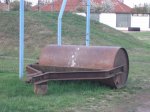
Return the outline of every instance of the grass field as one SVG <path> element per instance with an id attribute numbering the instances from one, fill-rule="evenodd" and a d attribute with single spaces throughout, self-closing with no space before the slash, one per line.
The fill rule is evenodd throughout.
<path id="1" fill-rule="evenodd" d="M 33 85 L 27 84 L 25 82 L 18 79 L 18 73 L 11 72 L 11 70 L 6 70 L 0 71 L 0 112 L 66 112 L 130 112 L 145 112 L 149 111 L 150 107 L 149 101 L 150 97 L 150 43 L 150 32 L 144 32 L 124 33 L 115 30 L 107 26 L 100 24 L 96 22 L 92 21 L 91 24 L 91 41 L 92 45 L 109 45 L 122 46 L 126 48 L 129 54 L 130 64 L 130 70 L 128 82 L 127 87 L 118 90 L 112 89 L 105 87 L 97 82 L 81 81 L 49 81 L 49 87 L 48 94 L 44 96 L 38 96 L 33 93 Z M 26 40 L 25 38 L 26 45 L 25 49 L 26 53 L 26 58 L 36 59 L 39 53 L 39 49 L 43 47 L 45 43 L 46 44 L 51 43 L 56 43 L 55 36 L 56 38 L 57 14 L 41 13 L 32 12 L 28 12 L 26 15 Z M 17 40 L 18 42 L 18 19 L 17 21 L 18 13 L 16 12 L 12 12 L 8 13 L 0 13 L 0 19 L 4 21 L 0 21 L 0 42 L 2 41 L 0 45 L 1 56 L 16 56 L 18 47 Z M 66 14 L 64 18 L 63 43 L 68 44 L 84 44 L 85 18 L 78 16 L 70 14 Z M 12 68 L 17 69 L 17 61 L 13 60 L 11 61 L 7 59 L 0 58 L 0 65 L 6 69 L 8 65 L 8 69 Z M 33 60 L 27 60 L 26 64 L 35 62 Z M 4 45 L 2 40 L 8 40 Z M 8 21 L 11 21 L 8 26 L 7 25 Z M 12 47 L 13 50 L 7 50 Z M 3 47 L 6 43 L 7 47 Z M 9 27 L 4 29 L 4 26 Z M 13 42 L 13 44 L 9 44 Z"/>

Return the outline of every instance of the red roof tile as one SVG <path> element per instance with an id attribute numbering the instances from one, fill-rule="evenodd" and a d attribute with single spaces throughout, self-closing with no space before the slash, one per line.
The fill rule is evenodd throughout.
<path id="1" fill-rule="evenodd" d="M 42 7 L 41 8 L 42 11 L 60 11 L 61 5 L 63 0 L 56 0 L 56 1 L 50 4 L 45 5 Z M 77 10 L 75 9 L 80 5 L 81 1 L 82 0 L 68 0 L 66 6 L 65 11 L 69 12 Z"/>
<path id="2" fill-rule="evenodd" d="M 56 0 L 52 3 L 50 3 L 40 7 L 40 10 L 43 11 L 58 11 L 56 12 L 60 11 L 60 10 L 62 3 L 63 0 Z M 65 11 L 69 12 L 74 11 L 75 11 L 78 6 L 79 5 L 81 0 L 68 0 L 66 6 Z M 38 6 L 36 5 L 37 6 L 33 6 L 32 9 L 33 10 L 35 11 L 38 10 Z"/>
<path id="3" fill-rule="evenodd" d="M 114 6 L 114 11 L 111 12 L 120 13 L 131 13 L 132 12 L 132 8 L 131 8 L 128 6 L 117 0 L 111 0 Z M 92 1 L 101 5 L 104 1 L 105 0 L 94 0 Z"/>
<path id="4" fill-rule="evenodd" d="M 132 13 L 132 8 L 131 8 L 128 6 L 124 4 L 123 3 L 116 0 L 113 0 L 115 4 L 114 3 L 115 7 L 115 12 L 118 13 Z"/>
<path id="5" fill-rule="evenodd" d="M 112 2 L 114 5 L 114 11 L 111 12 L 120 13 L 130 13 L 132 12 L 132 8 L 129 7 L 121 2 L 120 2 L 117 0 L 112 0 Z M 83 1 L 85 0 L 68 0 L 66 6 L 65 10 L 66 12 L 77 11 L 75 10 L 79 7 L 83 7 L 85 5 Z M 47 4 L 43 6 L 41 6 L 40 10 L 43 11 L 60 11 L 61 5 L 63 0 L 55 0 L 53 3 Z M 105 0 L 91 0 L 91 2 L 101 5 L 104 1 Z M 36 6 L 31 9 L 36 10 L 39 8 Z"/>

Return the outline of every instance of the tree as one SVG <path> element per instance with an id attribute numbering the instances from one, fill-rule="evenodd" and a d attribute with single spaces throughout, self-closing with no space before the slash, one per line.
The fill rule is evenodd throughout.
<path id="1" fill-rule="evenodd" d="M 100 5 L 97 3 L 93 3 L 92 1 L 91 6 L 93 8 L 96 13 L 103 13 L 101 12 L 106 13 L 115 11 L 114 10 L 114 2 L 113 4 L 112 0 L 104 0 L 102 4 Z"/>
<path id="2" fill-rule="evenodd" d="M 32 4 L 31 2 L 25 1 L 25 11 L 27 11 L 31 10 Z"/>
<path id="3" fill-rule="evenodd" d="M 16 0 L 10 3 L 10 10 L 17 11 L 19 10 L 20 6 L 20 2 Z M 25 7 L 25 11 L 27 11 L 31 10 L 31 7 L 32 3 L 27 1 L 24 1 Z"/>
<path id="4" fill-rule="evenodd" d="M 7 5 L 7 9 L 9 12 L 10 8 L 10 0 L 5 0 L 5 2 Z"/>
<path id="5" fill-rule="evenodd" d="M 146 3 L 143 5 L 139 4 L 138 7 L 136 4 L 135 7 L 133 9 L 134 13 L 150 13 L 150 4 L 146 4 Z"/>
<path id="6" fill-rule="evenodd" d="M 38 0 L 38 11 L 40 11 L 41 6 L 44 5 L 44 1 L 42 0 Z"/>
<path id="7" fill-rule="evenodd" d="M 110 12 L 114 11 L 114 5 L 112 1 L 113 0 L 105 0 L 101 6 L 101 10 L 102 8 L 101 12 Z"/>
<path id="8" fill-rule="evenodd" d="M 100 5 L 100 3 L 93 2 L 93 0 L 91 0 L 91 12 L 96 13 L 100 13 L 104 12 L 102 13 L 113 12 L 114 10 L 114 2 L 113 4 L 112 0 L 103 0 L 103 1 Z M 77 11 L 82 12 L 86 12 L 86 6 L 85 8 L 86 5 L 83 7 L 79 7 L 78 6 Z M 88 0 L 84 0 L 84 4 L 86 4 L 87 1 Z"/>
<path id="9" fill-rule="evenodd" d="M 5 2 L 8 6 L 10 2 L 10 0 L 5 0 Z"/>

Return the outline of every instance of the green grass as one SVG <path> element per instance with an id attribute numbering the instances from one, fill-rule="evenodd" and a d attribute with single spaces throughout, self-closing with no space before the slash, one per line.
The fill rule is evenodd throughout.
<path id="1" fill-rule="evenodd" d="M 149 52 L 150 44 L 149 38 L 150 36 L 150 32 L 144 32 L 124 33 L 111 28 L 107 26 L 94 21 L 91 22 L 91 45 L 107 45 L 122 46 L 126 48 L 129 54 L 130 64 L 130 70 L 128 82 L 127 87 L 120 89 L 116 90 L 105 87 L 101 85 L 97 82 L 81 81 L 50 81 L 49 83 L 48 94 L 44 96 L 38 96 L 33 93 L 33 85 L 27 84 L 23 81 L 20 81 L 17 73 L 18 69 L 18 50 L 19 32 L 18 28 L 19 24 L 18 16 L 18 12 L 0 12 L 0 78 L 0 112 L 66 112 L 117 112 L 115 109 L 119 106 L 129 102 L 137 93 L 150 92 L 150 75 L 149 77 L 150 69 L 150 50 Z M 25 16 L 25 65 L 36 62 L 41 48 L 42 48 L 47 44 L 56 44 L 57 22 L 57 13 L 49 13 L 27 12 Z M 75 15 L 69 13 L 64 15 L 63 22 L 63 44 L 85 44 L 85 18 Z"/>
<path id="2" fill-rule="evenodd" d="M 44 44 L 56 44 L 57 24 L 57 18 L 58 14 L 56 13 L 40 12 L 42 13 L 34 12 L 26 12 L 25 17 L 25 47 L 27 51 L 27 52 L 31 53 L 31 51 L 33 51 L 38 52 L 40 48 L 46 45 Z M 136 39 L 132 36 L 121 32 L 107 26 L 99 23 L 95 21 L 91 21 L 91 44 L 94 45 L 115 45 L 121 46 L 126 48 L 130 48 L 137 47 L 142 44 L 138 39 Z M 69 13 L 65 13 L 63 19 L 63 29 L 62 27 L 63 44 L 81 44 L 81 45 L 85 44 L 85 35 L 86 19 L 83 17 Z M 1 18 L 0 25 L 0 32 L 1 38 L 8 39 L 9 37 L 9 41 L 12 43 L 13 49 L 15 45 L 15 47 L 18 48 L 19 28 L 18 12 L 12 12 L 8 13 L 4 12 L 0 12 L 0 20 Z M 4 43 L 4 45 L 8 43 Z"/>
<path id="3" fill-rule="evenodd" d="M 145 43 L 147 43 L 150 47 L 150 32 L 133 32 L 129 34 L 132 35 L 138 39 L 144 42 Z"/>
<path id="4" fill-rule="evenodd" d="M 92 98 L 96 96 L 98 96 L 98 98 L 101 98 L 103 94 L 108 93 L 106 92 L 112 91 L 108 88 L 104 87 L 100 87 L 99 83 L 93 83 L 86 81 L 85 82 L 79 81 L 72 82 L 60 81 L 51 81 L 49 84 L 49 91 L 47 95 L 45 96 L 35 96 L 32 90 L 32 85 L 26 84 L 23 82 L 18 80 L 18 76 L 16 74 L 4 73 L 0 73 L 0 88 L 1 92 L 0 93 L 0 97 L 1 101 L 0 102 L 1 112 L 10 112 L 8 111 L 17 112 L 26 112 L 26 111 L 30 112 L 34 112 L 36 111 L 41 112 L 45 112 L 62 111 L 71 107 L 81 105 L 85 103 Z"/>

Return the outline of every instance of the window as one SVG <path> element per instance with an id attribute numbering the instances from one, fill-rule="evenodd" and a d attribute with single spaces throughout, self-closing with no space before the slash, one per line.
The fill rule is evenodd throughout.
<path id="1" fill-rule="evenodd" d="M 130 27 L 131 25 L 131 14 L 116 14 L 116 27 Z"/>

